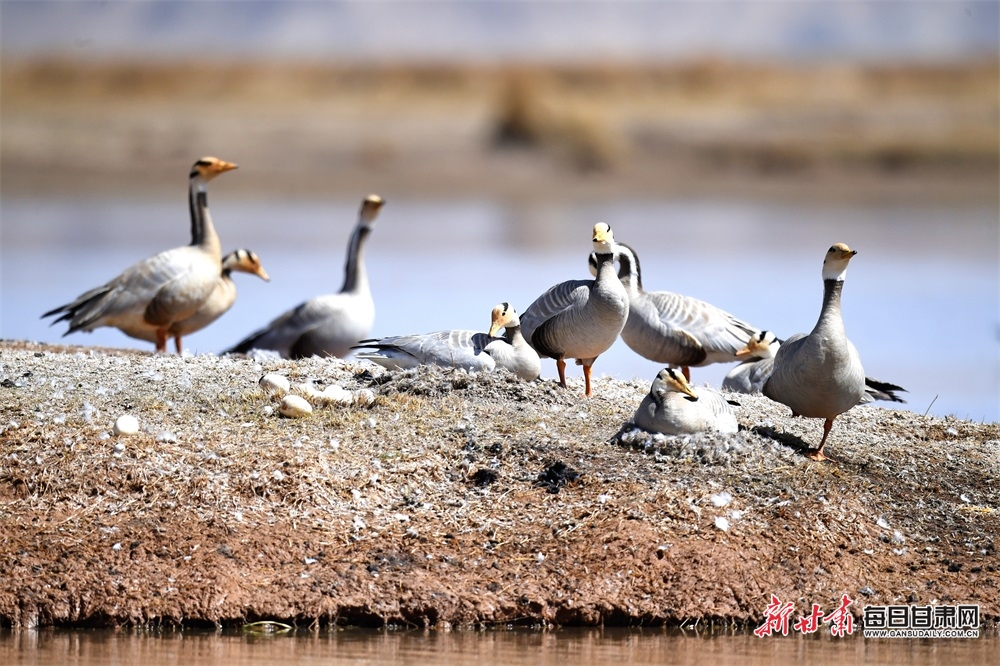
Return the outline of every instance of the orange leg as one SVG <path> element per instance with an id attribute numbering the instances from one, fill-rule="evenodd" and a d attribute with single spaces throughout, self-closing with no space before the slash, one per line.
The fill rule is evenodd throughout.
<path id="1" fill-rule="evenodd" d="M 177 354 L 180 355 L 182 354 L 182 334 L 176 334 L 174 338 L 176 347 Z"/>
<path id="2" fill-rule="evenodd" d="M 813 452 L 809 453 L 808 457 L 814 460 L 821 461 L 829 459 L 824 455 L 823 451 L 827 438 L 832 428 L 834 418 L 825 419 L 824 427 L 824 431 L 819 448 Z"/>
<path id="3" fill-rule="evenodd" d="M 167 345 L 168 335 L 166 330 L 162 329 L 157 329 L 156 334 L 156 351 L 159 353 L 167 353 Z"/>
<path id="4" fill-rule="evenodd" d="M 583 372 L 585 380 L 585 396 L 589 397 L 592 395 L 591 384 L 591 365 L 587 364 L 583 364 Z"/>
<path id="5" fill-rule="evenodd" d="M 568 388 L 565 376 L 566 362 L 561 358 L 556 359 L 558 372 L 561 385 L 564 388 Z"/>
<path id="6" fill-rule="evenodd" d="M 690 370 L 688 366 L 682 366 L 681 370 L 686 380 L 690 383 L 691 378 L 690 374 Z"/>

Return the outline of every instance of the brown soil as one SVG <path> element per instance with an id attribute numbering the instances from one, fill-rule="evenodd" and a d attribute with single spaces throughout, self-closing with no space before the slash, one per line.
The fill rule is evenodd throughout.
<path id="1" fill-rule="evenodd" d="M 1000 425 L 927 417 L 905 410 L 859 407 L 838 418 L 826 450 L 836 462 L 814 463 L 798 451 L 817 442 L 821 422 L 791 418 L 787 409 L 760 396 L 738 396 L 741 431 L 731 436 L 651 437 L 622 428 L 649 387 L 646 383 L 598 379 L 593 399 L 583 398 L 579 377 L 565 391 L 550 381 L 524 383 L 504 373 L 474 377 L 438 368 L 387 374 L 363 363 L 175 356 L 7 341 L 0 348 L 0 624 L 24 627 L 55 625 L 231 624 L 263 619 L 310 624 L 433 626 L 730 623 L 759 624 L 771 594 L 795 603 L 797 613 L 817 602 L 829 613 L 847 593 L 857 616 L 865 604 L 977 603 L 988 621 L 1000 617 L 1000 563 L 994 542 L 1000 529 Z M 278 416 L 279 397 L 267 395 L 256 384 L 263 372 L 279 372 L 293 381 L 375 391 L 375 404 L 365 407 L 315 404 L 312 415 L 298 420 Z M 136 416 L 141 432 L 117 437 L 110 433 L 118 415 Z"/>

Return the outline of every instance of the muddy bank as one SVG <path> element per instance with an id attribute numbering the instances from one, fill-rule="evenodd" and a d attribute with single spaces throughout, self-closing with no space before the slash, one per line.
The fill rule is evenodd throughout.
<path id="1" fill-rule="evenodd" d="M 6 341 L 0 349 L 0 624 L 24 627 L 51 625 L 236 624 L 263 618 L 310 624 L 449 626 L 509 624 L 666 624 L 715 621 L 758 624 L 772 593 L 804 610 L 814 602 L 831 611 L 847 593 L 858 617 L 864 604 L 977 603 L 992 622 L 1000 616 L 996 534 L 1000 533 L 1000 425 L 927 417 L 905 410 L 859 407 L 838 418 L 826 450 L 837 462 L 816 464 L 797 452 L 819 441 L 821 422 L 791 418 L 786 408 L 761 397 L 739 396 L 739 434 L 611 441 L 649 388 L 646 381 L 598 380 L 593 399 L 584 399 L 579 376 L 567 392 L 550 381 L 525 383 L 505 374 L 474 376 L 439 369 L 387 374 L 363 363 L 171 356 Z M 299 420 L 278 416 L 279 399 L 256 385 L 264 371 L 284 374 L 294 383 L 372 390 L 374 404 L 341 406 L 314 401 L 314 413 Z M 112 426 L 123 413 L 138 419 L 138 434 L 115 437 Z"/>

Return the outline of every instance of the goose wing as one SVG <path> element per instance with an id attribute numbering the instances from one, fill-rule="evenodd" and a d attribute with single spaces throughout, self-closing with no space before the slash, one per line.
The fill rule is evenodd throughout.
<path id="1" fill-rule="evenodd" d="M 547 347 L 542 339 L 551 333 L 551 328 L 559 315 L 571 310 L 581 307 L 587 303 L 594 280 L 572 280 L 557 284 L 546 291 L 531 304 L 520 317 L 522 335 L 538 352 L 551 355 L 540 347 Z"/>
<path id="2" fill-rule="evenodd" d="M 470 330 L 448 330 L 425 334 L 392 336 L 376 339 L 363 340 L 351 348 L 365 350 L 356 354 L 357 358 L 367 359 L 391 369 L 410 368 L 427 364 L 466 369 L 470 371 L 489 371 L 495 367 L 495 362 L 485 349 L 494 339 L 483 333 Z"/>
<path id="3" fill-rule="evenodd" d="M 49 311 L 41 316 L 45 317 L 61 314 L 53 323 L 64 321 L 71 322 L 66 334 L 81 330 L 91 330 L 103 325 L 136 324 L 151 315 L 149 323 L 154 324 L 171 315 L 176 303 L 175 290 L 194 269 L 200 250 L 190 245 L 162 252 L 134 264 L 108 283 L 84 293 L 72 302 Z"/>
<path id="4" fill-rule="evenodd" d="M 660 336 L 662 346 L 678 357 L 673 363 L 680 365 L 695 365 L 720 354 L 724 359 L 735 358 L 735 352 L 744 347 L 752 336 L 758 332 L 755 327 L 738 319 L 727 312 L 706 302 L 679 294 L 661 291 L 645 293 L 647 301 L 654 307 L 658 320 L 649 331 L 649 336 Z"/>

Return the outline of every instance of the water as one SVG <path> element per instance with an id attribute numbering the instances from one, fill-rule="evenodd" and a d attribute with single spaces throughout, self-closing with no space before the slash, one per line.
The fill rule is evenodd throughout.
<path id="1" fill-rule="evenodd" d="M 225 666 L 254 663 L 307 665 L 338 663 L 462 664 L 551 665 L 571 663 L 586 666 L 611 663 L 648 664 L 745 664 L 752 666 L 775 663 L 966 664 L 982 664 L 994 662 L 998 642 L 996 638 L 942 640 L 881 639 L 814 637 L 758 638 L 750 634 L 699 635 L 656 629 L 561 629 L 547 632 L 527 631 L 390 632 L 369 630 L 303 633 L 292 636 L 256 636 L 233 633 L 98 631 L 27 631 L 12 634 L 0 631 L 0 663 L 22 665 L 41 664 L 177 664 Z"/>
<path id="2" fill-rule="evenodd" d="M 836 206 L 822 208 L 749 201 L 617 201 L 604 204 L 508 206 L 489 201 L 402 201 L 390 198 L 368 245 L 368 268 L 378 311 L 373 336 L 460 328 L 487 330 L 492 305 L 507 300 L 522 312 L 543 290 L 562 280 L 589 277 L 586 264 L 593 222 L 611 223 L 617 239 L 635 246 L 642 261 L 644 286 L 649 290 L 670 290 L 701 298 L 783 337 L 811 329 L 821 308 L 821 261 L 830 243 L 841 241 L 860 251 L 849 269 L 842 303 L 847 331 L 860 353 L 868 375 L 907 387 L 908 409 L 977 420 L 1000 421 L 1000 348 L 998 344 L 998 222 L 996 210 L 984 207 Z M 189 240 L 185 201 L 61 200 L 5 197 L 0 205 L 2 223 L 0 337 L 56 343 L 66 326 L 49 327 L 38 315 L 111 278 L 132 262 Z M 186 339 L 186 349 L 194 353 L 219 352 L 301 300 L 340 289 L 346 240 L 355 221 L 358 201 L 248 201 L 219 189 L 211 195 L 212 211 L 226 251 L 244 246 L 258 252 L 272 283 L 238 273 L 239 299 L 231 311 L 209 328 Z M 653 379 L 660 366 L 639 357 L 619 340 L 594 366 L 595 376 Z M 150 349 L 110 328 L 66 337 L 69 343 Z M 718 365 L 693 370 L 693 382 L 718 385 L 729 367 Z M 554 361 L 544 360 L 543 377 L 555 377 Z M 580 380 L 580 368 L 570 365 L 570 378 Z"/>

